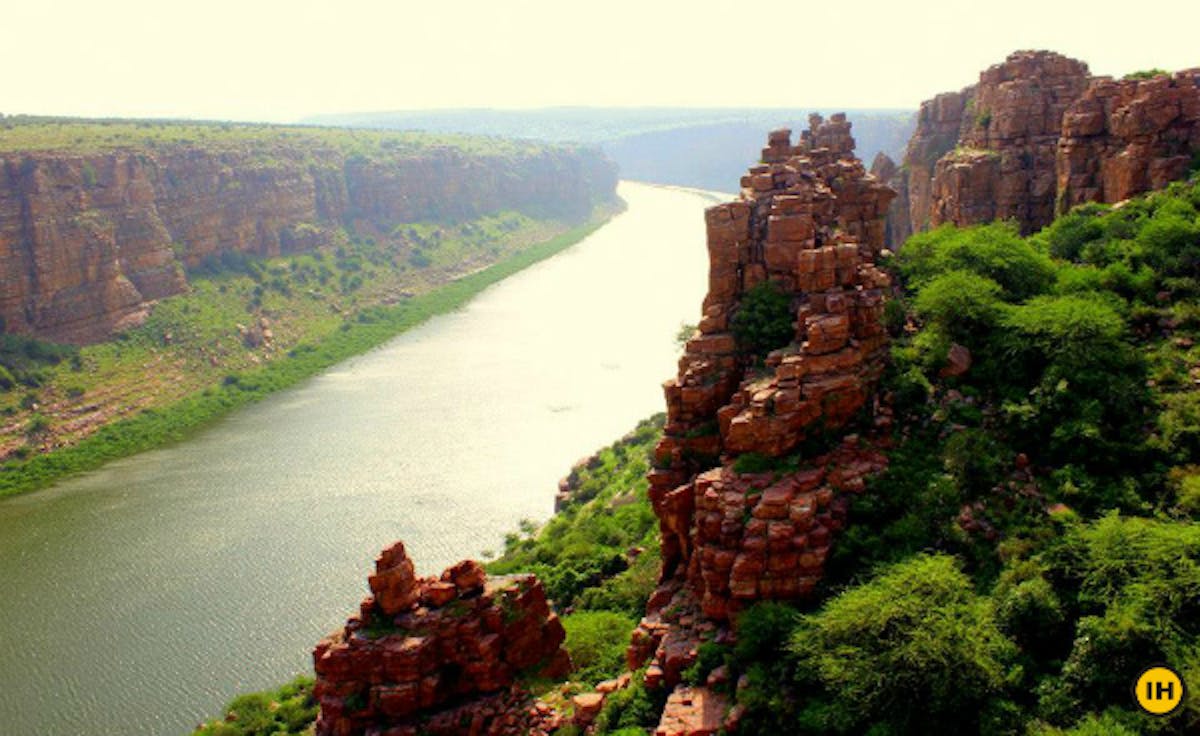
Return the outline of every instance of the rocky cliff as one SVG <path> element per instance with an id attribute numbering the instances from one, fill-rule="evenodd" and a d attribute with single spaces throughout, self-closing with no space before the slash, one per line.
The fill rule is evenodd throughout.
<path id="1" fill-rule="evenodd" d="M 1085 93 L 1065 113 L 1056 158 L 1056 175 L 1059 213 L 1081 203 L 1094 201 L 1113 203 L 1145 191 L 1159 188 L 1184 176 L 1200 151 L 1200 68 L 1169 75 L 1165 74 L 1117 81 L 1106 78 L 1094 80 Z"/>
<path id="2" fill-rule="evenodd" d="M 489 580 L 477 562 L 465 561 L 446 570 L 439 578 L 418 578 L 401 542 L 381 552 L 368 583 L 372 592 L 344 628 L 321 641 L 312 653 L 317 679 L 313 694 L 321 709 L 315 732 L 320 736 L 415 736 L 419 734 L 536 734 L 558 725 L 551 711 L 530 706 L 528 695 L 516 684 L 519 674 L 534 673 L 549 677 L 564 677 L 571 667 L 570 657 L 561 647 L 566 635 L 558 617 L 550 611 L 542 585 L 532 576 L 514 576 Z"/>
<path id="3" fill-rule="evenodd" d="M 847 495 L 862 490 L 865 477 L 882 469 L 886 461 L 868 439 L 874 427 L 888 425 L 888 411 L 874 400 L 872 390 L 882 369 L 887 337 L 881 321 L 890 278 L 873 264 L 884 243 L 884 218 L 896 193 L 869 174 L 854 154 L 850 123 L 839 114 L 826 121 L 815 115 L 795 146 L 786 130 L 772 132 L 760 164 L 743 177 L 741 198 L 706 211 L 710 263 L 709 286 L 697 334 L 687 343 L 677 377 L 664 384 L 668 417 L 650 476 L 650 496 L 661 526 L 663 567 L 660 586 L 653 596 L 627 655 L 631 669 L 649 662 L 646 685 L 675 687 L 703 641 L 727 636 L 735 613 L 757 600 L 799 600 L 811 594 L 821 576 L 824 559 L 845 518 Z M 761 362 L 744 349 L 738 325 L 756 290 L 769 282 L 786 297 L 792 332 Z M 714 713 L 714 694 L 703 689 L 676 693 L 672 721 L 686 722 L 697 701 Z M 868 435 L 845 434 L 856 421 Z"/>
<path id="4" fill-rule="evenodd" d="M 457 221 L 504 209 L 574 219 L 587 215 L 596 199 L 612 197 L 616 181 L 615 168 L 597 152 L 563 147 L 499 146 L 493 151 L 438 145 L 411 147 L 364 157 L 340 146 L 284 141 L 213 146 L 183 143 L 85 152 L 53 151 L 0 152 L 0 315 L 4 330 L 72 342 L 92 342 L 142 318 L 150 302 L 186 289 L 184 269 L 225 250 L 265 256 L 313 248 L 328 241 L 330 230 L 349 224 L 369 225 L 386 232 L 397 223 L 430 220 Z"/>
<path id="5" fill-rule="evenodd" d="M 901 241 L 906 234 L 943 223 L 966 225 L 996 220 L 1014 220 L 1023 233 L 1039 230 L 1072 205 L 1088 201 L 1115 202 L 1160 186 L 1185 174 L 1200 143 L 1200 127 L 1197 120 L 1197 71 L 1117 81 L 1107 77 L 1092 78 L 1085 63 L 1048 51 L 1020 51 L 981 73 L 977 84 L 954 93 L 945 93 L 923 103 L 906 154 L 898 187 L 907 197 L 908 207 L 892 214 L 888 227 Z"/>

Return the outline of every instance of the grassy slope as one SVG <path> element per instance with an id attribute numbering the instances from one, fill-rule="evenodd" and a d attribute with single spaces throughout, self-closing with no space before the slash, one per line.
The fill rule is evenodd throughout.
<path id="1" fill-rule="evenodd" d="M 577 242 L 602 224 L 612 210 L 602 210 L 588 223 L 572 227 L 562 222 L 535 220 L 518 213 L 500 213 L 456 226 L 415 223 L 398 227 L 401 246 L 349 239 L 328 252 L 237 264 L 237 270 L 193 278 L 191 292 L 159 302 L 147 323 L 107 343 L 81 348 L 76 359 L 38 365 L 17 376 L 25 381 L 0 394 L 0 449 L 9 459 L 0 466 L 0 496 L 38 488 L 64 476 L 183 437 L 197 427 L 241 405 L 315 374 L 343 359 L 377 345 L 433 315 L 452 310 L 489 285 Z M 264 317 L 274 337 L 270 343 L 251 347 L 237 328 L 261 325 Z"/>

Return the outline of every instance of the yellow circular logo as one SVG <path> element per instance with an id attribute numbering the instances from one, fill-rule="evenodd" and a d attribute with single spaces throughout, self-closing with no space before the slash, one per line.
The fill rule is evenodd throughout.
<path id="1" fill-rule="evenodd" d="M 1167 715 L 1175 711 L 1183 702 L 1186 692 L 1185 684 L 1177 671 L 1165 665 L 1155 665 L 1141 672 L 1134 685 L 1134 696 L 1137 703 L 1144 711 L 1154 715 Z"/>

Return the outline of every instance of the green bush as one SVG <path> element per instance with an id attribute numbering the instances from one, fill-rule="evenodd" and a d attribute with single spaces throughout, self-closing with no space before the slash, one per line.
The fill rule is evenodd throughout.
<path id="1" fill-rule="evenodd" d="M 1108 205 L 1089 203 L 1074 208 L 1070 212 L 1055 219 L 1053 223 L 1042 230 L 1035 238 L 1042 243 L 1053 257 L 1070 261 L 1078 260 L 1084 246 L 1089 243 L 1103 239 L 1105 235 L 1105 228 L 1097 216 L 1109 211 Z"/>
<path id="2" fill-rule="evenodd" d="M 1002 290 L 999 284 L 989 278 L 968 271 L 954 270 L 933 277 L 919 291 L 913 303 L 916 313 L 925 321 L 933 324 L 955 341 L 972 346 L 980 343 L 980 339 L 999 322 L 1004 312 L 1005 305 L 1001 300 Z"/>
<path id="3" fill-rule="evenodd" d="M 1056 653 L 1060 656 L 1065 655 L 1069 638 L 1065 609 L 1047 576 L 1044 567 L 1032 560 L 1018 560 L 1007 566 L 1001 574 L 991 596 L 995 602 L 997 622 L 1001 629 L 1026 651 L 1045 657 L 1053 658 Z"/>
<path id="4" fill-rule="evenodd" d="M 786 647 L 788 639 L 799 620 L 799 612 L 793 607 L 783 603 L 766 601 L 757 603 L 741 613 L 737 620 L 738 637 L 733 651 L 733 660 L 740 666 L 747 666 L 751 663 L 776 658 Z"/>
<path id="5" fill-rule="evenodd" d="M 775 282 L 761 282 L 747 291 L 731 321 L 731 327 L 739 348 L 745 354 L 761 359 L 773 350 L 784 347 L 793 341 L 795 333 L 793 325 L 795 316 L 791 308 L 790 297 Z"/>
<path id="6" fill-rule="evenodd" d="M 1006 299 L 1018 301 L 1048 291 L 1055 281 L 1055 265 L 1044 250 L 1031 240 L 1021 238 L 1015 226 L 1006 222 L 960 229 L 947 225 L 922 233 L 915 234 L 904 244 L 895 261 L 900 272 L 910 287 L 920 288 L 936 276 L 954 271 L 966 271 L 988 278 L 1000 285 Z"/>
<path id="7" fill-rule="evenodd" d="M 819 612 L 804 616 L 792 635 L 790 647 L 796 659 L 800 691 L 818 690 L 823 698 L 808 707 L 802 718 L 832 733 L 863 733 L 878 727 L 880 732 L 977 732 L 981 710 L 1003 697 L 1020 681 L 1016 647 L 999 629 L 990 601 L 974 593 L 971 583 L 950 556 L 920 555 L 886 569 L 872 580 L 830 599 Z"/>
<path id="8" fill-rule="evenodd" d="M 583 611 L 564 616 L 562 620 L 567 634 L 565 646 L 571 657 L 575 667 L 572 679 L 594 684 L 602 680 L 614 678 L 625 669 L 625 652 L 632 632 L 636 625 L 636 620 L 619 613 L 608 611 Z"/>
<path id="9" fill-rule="evenodd" d="M 599 585 L 585 588 L 579 594 L 576 600 L 577 608 L 588 610 L 607 610 L 620 612 L 637 619 L 644 613 L 646 601 L 657 586 L 661 563 L 661 555 L 657 545 L 652 544 L 650 548 L 644 550 L 628 569 L 602 581 Z"/>

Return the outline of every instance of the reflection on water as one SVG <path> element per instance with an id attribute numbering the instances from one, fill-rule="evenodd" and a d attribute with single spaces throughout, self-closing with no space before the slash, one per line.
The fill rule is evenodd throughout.
<path id="1" fill-rule="evenodd" d="M 0 502 L 0 629 L 5 650 L 0 666 L 0 733 L 20 735 L 183 734 L 240 691 L 270 687 L 310 667 L 310 646 L 357 608 L 372 557 L 388 542 L 403 538 L 423 573 L 435 572 L 459 558 L 501 548 L 503 536 L 522 519 L 549 516 L 557 479 L 579 457 L 616 438 L 662 405 L 660 383 L 675 372 L 675 334 L 682 321 L 695 322 L 706 283 L 702 209 L 711 201 L 694 193 L 623 183 L 620 191 L 630 209 L 580 244 L 489 289 L 460 311 L 440 317 L 303 385 L 236 413 L 182 444 L 129 458 L 54 488 Z"/>

